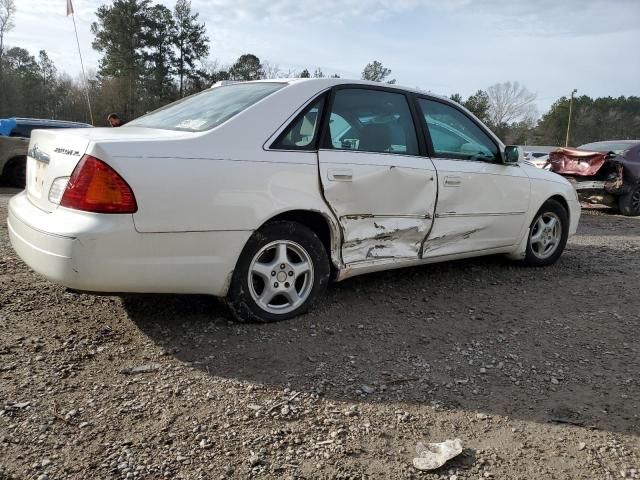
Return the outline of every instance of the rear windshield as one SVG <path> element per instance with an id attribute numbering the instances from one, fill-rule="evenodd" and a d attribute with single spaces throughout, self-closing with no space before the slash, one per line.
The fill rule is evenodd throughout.
<path id="1" fill-rule="evenodd" d="M 590 151 L 603 152 L 612 152 L 620 154 L 633 147 L 635 143 L 629 142 L 595 142 L 597 143 L 584 144 L 577 148 Z"/>
<path id="2" fill-rule="evenodd" d="M 272 93 L 284 87 L 286 83 L 264 83 L 247 83 L 221 86 L 209 89 L 168 105 L 130 122 L 125 126 L 132 126 L 196 132 L 208 130 L 222 123 Z"/>

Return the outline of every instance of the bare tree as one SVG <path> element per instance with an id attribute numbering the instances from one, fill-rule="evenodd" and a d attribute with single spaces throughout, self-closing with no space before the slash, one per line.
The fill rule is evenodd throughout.
<path id="1" fill-rule="evenodd" d="M 15 25 L 13 19 L 16 9 L 14 0 L 0 0 L 0 60 L 1 60 L 4 52 L 4 34 L 12 30 Z M 1 68 L 1 62 L 0 63 Z"/>
<path id="2" fill-rule="evenodd" d="M 263 76 L 264 79 L 271 79 L 292 78 L 296 76 L 295 72 L 290 69 L 286 71 L 280 69 L 279 65 L 268 63 L 270 62 L 262 62 Z"/>
<path id="3" fill-rule="evenodd" d="M 523 86 L 516 82 L 506 82 L 493 85 L 487 89 L 489 105 L 487 119 L 490 124 L 494 128 L 520 121 L 532 119 L 536 114 L 536 109 L 534 103 L 536 98 L 536 94 L 530 92 Z"/>

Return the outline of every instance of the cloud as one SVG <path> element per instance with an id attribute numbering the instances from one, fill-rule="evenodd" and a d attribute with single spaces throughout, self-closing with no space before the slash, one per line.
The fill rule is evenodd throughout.
<path id="1" fill-rule="evenodd" d="M 509 31 L 516 30 L 535 31 L 549 35 L 566 35 L 591 36 L 614 32 L 640 30 L 640 2 L 636 0 L 515 0 L 508 1 L 502 0 L 486 0 L 481 3 L 470 0 L 466 0 L 466 6 L 457 6 L 462 9 L 468 8 L 473 12 L 500 22 L 505 29 Z"/>
<path id="2" fill-rule="evenodd" d="M 636 0 L 428 0 L 327 0 L 320 2 L 316 0 L 192 0 L 193 7 L 217 23 L 258 22 L 273 24 L 301 23 L 306 24 L 352 24 L 362 22 L 377 22 L 396 15 L 410 13 L 418 15 L 444 13 L 458 17 L 474 16 L 477 23 L 485 22 L 490 29 L 500 28 L 507 32 L 518 30 L 534 31 L 555 35 L 575 34 L 580 35 L 590 35 L 625 30 L 636 30 L 640 28 L 640 1 Z"/>
<path id="3" fill-rule="evenodd" d="M 320 67 L 327 73 L 337 73 L 347 78 L 359 77 L 365 64 L 376 58 L 391 69 L 398 83 L 428 89 L 445 94 L 459 92 L 465 96 L 497 82 L 517 79 L 530 90 L 538 93 L 542 110 L 555 99 L 575 88 L 589 95 L 637 95 L 640 63 L 631 61 L 625 62 L 625 75 L 618 74 L 622 53 L 640 44 L 640 0 L 268 0 L 192 0 L 192 6 L 206 25 L 212 44 L 212 58 L 229 65 L 241 54 L 250 52 L 286 71 Z M 65 17 L 65 2 L 61 0 L 19 0 L 16 28 L 4 38 L 8 45 L 26 47 L 33 55 L 45 48 L 60 70 L 76 75 L 80 69 L 71 19 Z M 97 7 L 113 0 L 73 0 L 81 46 L 87 67 L 97 69 L 100 54 L 91 49 L 92 36 L 89 29 Z M 176 0 L 151 0 L 172 8 Z"/>
<path id="4" fill-rule="evenodd" d="M 199 11 L 206 12 L 213 19 L 224 22 L 233 23 L 240 21 L 257 21 L 269 23 L 285 23 L 300 22 L 305 24 L 312 23 L 345 23 L 358 20 L 365 21 L 374 21 L 383 19 L 390 15 L 411 11 L 421 6 L 426 2 L 418 0 L 325 0 L 321 2 L 306 0 L 242 0 L 231 2 L 224 0 L 192 0 L 192 6 Z"/>

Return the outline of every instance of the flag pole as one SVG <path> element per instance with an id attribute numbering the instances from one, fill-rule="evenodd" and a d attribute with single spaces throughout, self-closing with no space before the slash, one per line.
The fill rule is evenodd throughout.
<path id="1" fill-rule="evenodd" d="M 93 126 L 94 122 L 90 101 L 89 94 L 89 86 L 85 72 L 79 41 L 77 29 L 74 12 L 71 0 L 68 0 L 67 9 L 67 16 L 70 14 L 72 17 L 74 28 L 78 51 L 81 65 L 82 73 L 85 85 L 85 93 L 88 107 L 89 111 L 90 121 Z"/>

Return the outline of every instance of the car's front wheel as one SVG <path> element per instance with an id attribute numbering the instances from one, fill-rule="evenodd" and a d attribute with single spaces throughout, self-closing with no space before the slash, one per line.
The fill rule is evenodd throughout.
<path id="1" fill-rule="evenodd" d="M 530 226 L 526 254 L 524 261 L 525 264 L 531 266 L 547 266 L 555 263 L 562 253 L 567 242 L 569 226 L 569 218 L 566 209 L 557 200 L 549 199 L 543 205 L 534 218 Z"/>
<path id="2" fill-rule="evenodd" d="M 640 216 L 640 185 L 637 186 L 628 192 L 620 196 L 618 200 L 619 208 L 622 214 L 626 216 Z"/>
<path id="3" fill-rule="evenodd" d="M 239 321 L 271 322 L 292 318 L 304 312 L 325 292 L 330 273 L 329 259 L 326 250 L 317 235 L 307 227 L 297 222 L 279 221 L 267 225 L 254 233 L 243 250 L 235 270 L 227 299 L 230 308 Z"/>

